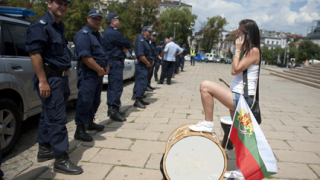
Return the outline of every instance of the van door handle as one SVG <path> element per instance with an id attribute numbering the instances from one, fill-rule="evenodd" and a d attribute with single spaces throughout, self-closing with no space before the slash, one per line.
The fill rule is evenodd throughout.
<path id="1" fill-rule="evenodd" d="M 13 64 L 9 65 L 11 66 L 11 68 L 15 70 L 21 69 L 23 68 L 19 65 Z"/>

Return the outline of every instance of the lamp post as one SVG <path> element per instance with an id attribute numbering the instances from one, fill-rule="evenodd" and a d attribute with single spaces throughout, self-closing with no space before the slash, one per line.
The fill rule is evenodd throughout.
<path id="1" fill-rule="evenodd" d="M 180 24 L 178 23 L 180 22 L 174 22 L 174 39 L 175 37 L 175 33 L 176 25 Z"/>

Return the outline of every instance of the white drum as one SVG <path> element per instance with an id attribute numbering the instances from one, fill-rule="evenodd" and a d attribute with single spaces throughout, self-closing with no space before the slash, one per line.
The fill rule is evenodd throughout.
<path id="1" fill-rule="evenodd" d="M 167 141 L 166 150 L 163 159 L 163 167 L 164 174 L 168 180 L 214 180 L 223 179 L 224 174 L 226 170 L 227 164 L 226 156 L 225 152 L 221 146 L 219 139 L 215 133 L 210 134 L 206 133 L 189 131 L 189 126 L 194 124 L 188 124 L 180 127 L 175 130 L 170 136 Z"/>

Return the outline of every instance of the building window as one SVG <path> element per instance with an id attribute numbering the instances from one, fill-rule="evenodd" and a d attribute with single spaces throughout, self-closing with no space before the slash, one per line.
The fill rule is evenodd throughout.
<path id="1" fill-rule="evenodd" d="M 269 51 L 271 48 L 272 47 L 268 47 Z"/>
<path id="2" fill-rule="evenodd" d="M 269 42 L 268 40 L 266 44 L 269 44 Z"/>
<path id="3" fill-rule="evenodd" d="M 273 41 L 270 43 L 273 44 L 275 42 Z"/>

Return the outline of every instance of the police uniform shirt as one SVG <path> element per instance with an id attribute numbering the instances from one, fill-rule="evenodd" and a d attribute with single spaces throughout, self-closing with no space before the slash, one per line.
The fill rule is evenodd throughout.
<path id="1" fill-rule="evenodd" d="M 150 61 L 151 59 L 150 63 L 151 62 L 155 61 L 157 55 L 155 43 L 151 38 L 149 41 L 149 45 L 151 49 L 151 55 L 152 53 L 151 57 Z"/>
<path id="2" fill-rule="evenodd" d="M 75 56 L 77 60 L 81 60 L 81 57 L 91 57 L 95 60 L 98 65 L 102 67 L 106 67 L 108 65 L 107 58 L 105 54 L 101 45 L 103 40 L 99 32 L 99 31 L 94 32 L 90 25 L 88 23 L 86 26 L 76 33 L 74 41 L 75 45 Z"/>
<path id="3" fill-rule="evenodd" d="M 149 45 L 149 41 L 145 38 L 143 34 L 140 34 L 137 38 L 135 42 L 135 52 L 136 56 L 140 61 L 139 56 L 144 56 L 146 57 L 148 61 L 150 61 L 151 53 L 151 49 Z"/>
<path id="4" fill-rule="evenodd" d="M 44 16 L 32 22 L 27 31 L 26 46 L 26 52 L 33 53 L 40 53 L 44 62 L 49 61 L 51 62 L 50 67 L 53 70 L 66 70 L 71 68 L 71 60 L 68 52 L 67 45 L 67 41 L 64 35 L 64 25 L 61 21 L 57 23 L 49 11 Z"/>
<path id="5" fill-rule="evenodd" d="M 109 25 L 106 29 L 104 35 L 103 34 L 105 52 L 108 58 L 126 58 L 126 53 L 123 52 L 123 47 L 127 48 L 125 49 L 130 49 L 132 45 L 131 44 L 130 40 L 122 36 L 122 34 L 115 28 Z"/>

